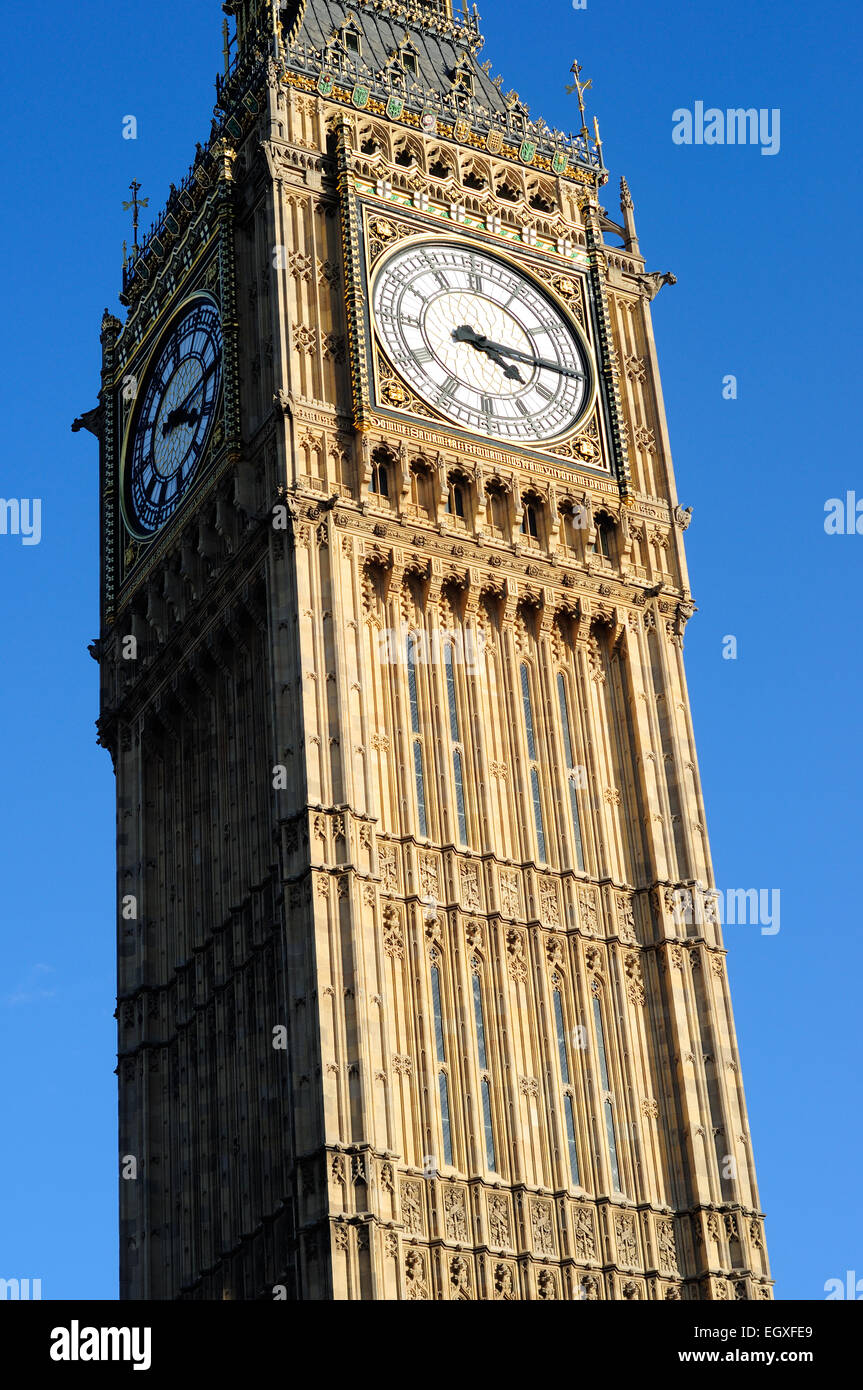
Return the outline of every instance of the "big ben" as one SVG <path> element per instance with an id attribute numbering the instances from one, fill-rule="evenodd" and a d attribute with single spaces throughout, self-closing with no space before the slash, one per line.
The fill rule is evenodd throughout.
<path id="1" fill-rule="evenodd" d="M 598 128 L 588 129 L 579 67 L 573 68 L 582 124 L 573 137 L 550 128 L 490 74 L 476 13 L 455 14 L 448 0 L 231 0 L 212 131 L 123 270 L 124 321 L 105 313 L 100 405 L 82 420 L 101 440 L 101 737 L 116 771 L 121 1297 L 169 1300 L 763 1300 L 772 1295 L 683 664 L 683 630 L 694 612 L 651 324 L 651 302 L 670 276 L 646 270 L 626 180 L 615 218 L 599 202 L 608 178 Z"/>

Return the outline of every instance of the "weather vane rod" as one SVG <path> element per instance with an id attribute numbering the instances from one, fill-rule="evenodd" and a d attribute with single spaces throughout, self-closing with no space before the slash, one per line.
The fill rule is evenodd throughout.
<path id="1" fill-rule="evenodd" d="M 149 198 L 139 200 L 138 196 L 141 186 L 137 180 L 133 180 L 129 187 L 132 194 L 132 199 L 122 203 L 124 211 L 133 210 L 133 253 L 137 253 L 139 249 L 138 241 L 139 219 L 139 210 L 149 207 Z"/>
<path id="2" fill-rule="evenodd" d="M 579 107 L 581 118 L 581 127 L 580 134 L 587 142 L 589 135 L 585 115 L 584 93 L 592 86 L 592 79 L 580 82 L 581 66 L 576 60 L 570 70 L 574 79 L 573 83 L 566 86 L 567 94 L 577 93 Z"/>

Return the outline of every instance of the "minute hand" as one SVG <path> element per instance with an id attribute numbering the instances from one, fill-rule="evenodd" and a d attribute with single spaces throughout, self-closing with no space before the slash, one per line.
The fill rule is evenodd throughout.
<path id="1" fill-rule="evenodd" d="M 486 352 L 491 351 L 507 356 L 513 359 L 539 368 L 551 370 L 568 377 L 583 380 L 585 373 L 546 359 L 542 359 L 488 339 L 483 335 L 478 334 L 471 328 L 465 326 L 453 330 L 453 340 L 469 343 L 480 351 Z"/>

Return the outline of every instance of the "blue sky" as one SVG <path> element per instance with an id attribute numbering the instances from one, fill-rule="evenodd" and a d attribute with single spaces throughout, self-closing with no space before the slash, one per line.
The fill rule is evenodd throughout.
<path id="1" fill-rule="evenodd" d="M 687 628 L 686 658 L 718 885 L 781 889 L 781 931 L 769 937 L 754 927 L 727 927 L 733 999 L 777 1296 L 823 1299 L 825 1280 L 863 1269 L 860 1218 L 850 1199 L 859 1184 L 860 798 L 860 603 L 863 536 L 826 536 L 824 502 L 863 487 L 858 434 L 860 281 L 855 237 L 861 213 L 856 134 L 860 95 L 848 56 L 860 50 L 861 12 L 852 4 L 735 0 L 720 6 L 607 0 L 525 7 L 484 0 L 485 58 L 549 125 L 576 127 L 577 109 L 563 91 L 574 56 L 593 80 L 588 111 L 598 113 L 611 177 L 603 202 L 614 217 L 618 176 L 628 177 L 647 266 L 678 275 L 653 306 L 680 501 L 695 508 L 686 544 L 698 612 Z M 0 1153 L 0 1276 L 42 1278 L 45 1298 L 116 1296 L 113 831 L 111 759 L 96 746 L 97 669 L 85 650 L 98 628 L 97 457 L 93 438 L 69 433 L 70 420 L 96 402 L 101 310 L 119 311 L 120 248 L 129 223 L 120 205 L 134 176 L 157 209 L 209 130 L 223 18 L 218 0 L 80 1 L 73 6 L 52 1 L 6 14 L 6 111 L 12 113 L 0 236 L 6 280 L 0 399 L 4 424 L 0 495 L 43 499 L 41 544 L 0 535 L 0 788 L 0 1097 L 5 1137 Z M 770 158 L 756 147 L 675 145 L 671 113 L 699 102 L 781 110 L 781 150 Z M 139 140 L 121 138 L 125 115 L 137 116 Z M 722 378 L 738 377 L 738 399 L 722 400 Z M 724 636 L 738 638 L 737 660 L 722 659 Z"/>

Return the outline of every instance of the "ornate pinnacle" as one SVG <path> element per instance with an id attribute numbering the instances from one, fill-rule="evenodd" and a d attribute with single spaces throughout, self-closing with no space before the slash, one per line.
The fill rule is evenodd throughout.
<path id="1" fill-rule="evenodd" d="M 620 181 L 620 207 L 624 230 L 624 242 L 626 249 L 638 255 L 640 251 L 635 225 L 633 200 L 626 180 L 623 176 Z"/>

